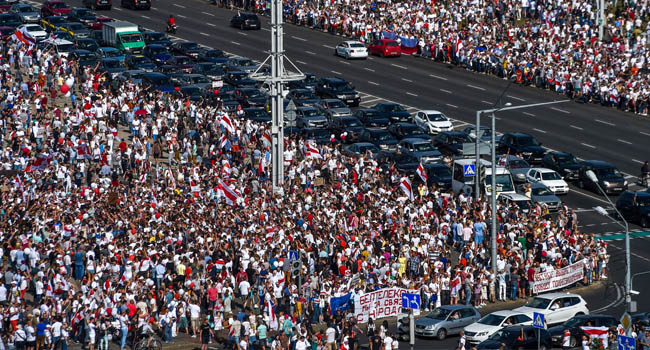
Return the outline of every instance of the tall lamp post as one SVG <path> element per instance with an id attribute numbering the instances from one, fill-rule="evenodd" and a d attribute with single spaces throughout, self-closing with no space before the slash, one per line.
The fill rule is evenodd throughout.
<path id="1" fill-rule="evenodd" d="M 503 107 L 494 109 L 480 110 L 476 112 L 476 155 L 476 161 L 477 173 L 480 173 L 480 152 L 479 148 L 480 142 L 480 118 L 482 114 L 491 114 L 492 121 L 491 140 L 491 166 L 492 170 L 491 181 L 491 259 L 492 274 L 496 277 L 497 271 L 496 267 L 497 261 L 497 247 L 496 226 L 497 222 L 496 217 L 497 213 L 496 206 L 496 155 L 495 138 L 496 140 L 495 121 L 495 113 L 501 111 L 515 110 L 520 109 L 536 107 L 554 104 L 569 102 L 571 100 L 556 101 L 523 105 L 515 106 L 511 106 L 507 104 Z M 474 197 L 478 199 L 480 196 L 480 187 L 479 183 L 480 179 L 475 179 L 475 192 Z"/>
<path id="2" fill-rule="evenodd" d="M 629 227 L 628 223 L 620 212 L 612 202 L 600 185 L 597 176 L 591 169 L 586 172 L 587 177 L 594 183 L 615 211 L 617 215 L 623 223 L 623 224 L 618 220 L 610 216 L 607 210 L 600 206 L 594 208 L 598 213 L 607 217 L 620 226 L 625 230 L 625 251 L 626 257 L 625 294 L 626 310 L 632 312 L 637 310 L 631 310 L 631 273 L 630 250 L 630 242 Z"/>

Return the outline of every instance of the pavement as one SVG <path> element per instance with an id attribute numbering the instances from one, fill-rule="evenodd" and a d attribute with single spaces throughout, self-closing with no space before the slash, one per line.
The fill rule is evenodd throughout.
<path id="1" fill-rule="evenodd" d="M 284 26 L 286 55 L 301 71 L 314 73 L 319 76 L 340 76 L 352 82 L 361 94 L 361 106 L 370 107 L 380 102 L 391 101 L 399 102 L 411 113 L 421 109 L 438 109 L 453 119 L 456 129 L 475 123 L 476 111 L 493 107 L 507 85 L 508 81 L 416 57 L 385 58 L 371 57 L 367 60 L 347 61 L 333 55 L 335 45 L 346 38 L 303 27 L 288 24 Z M 598 159 L 611 162 L 627 175 L 633 189 L 640 189 L 635 183 L 642 161 L 650 158 L 650 118 L 596 105 L 567 102 L 558 104 L 497 113 L 496 130 L 501 133 L 513 131 L 527 132 L 533 135 L 548 148 L 570 152 L 583 159 Z M 119 8 L 119 1 L 115 1 L 112 10 L 97 13 L 139 24 L 150 30 L 164 31 L 166 18 L 171 14 L 175 15 L 179 29 L 172 41 L 191 40 L 208 47 L 219 48 L 231 54 L 262 61 L 266 59 L 271 45 L 269 18 L 262 17 L 262 31 L 243 31 L 229 27 L 229 21 L 236 11 L 216 7 L 205 0 L 185 0 L 181 1 L 157 0 L 150 11 L 136 11 Z M 611 256 L 607 283 L 602 283 L 601 291 L 591 288 L 580 292 L 588 302 L 591 310 L 620 316 L 624 307 L 621 296 L 625 267 L 625 247 L 620 225 L 594 211 L 594 205 L 608 206 L 608 202 L 601 196 L 572 186 L 570 194 L 562 198 L 568 206 L 577 210 L 581 230 L 600 236 L 607 237 Z M 520 105 L 562 100 L 567 100 L 564 96 L 549 91 L 511 84 L 506 91 L 502 102 Z M 631 264 L 633 273 L 650 270 L 650 241 L 639 226 L 630 224 L 630 231 L 637 232 L 631 242 Z M 650 310 L 650 298 L 646 298 L 650 285 L 650 274 L 635 278 L 633 288 L 642 292 L 637 298 L 639 311 Z M 418 340 L 416 348 L 451 349 L 455 345 L 447 342 L 424 342 L 421 347 Z M 72 7 L 81 6 L 81 0 L 67 0 Z M 40 3 L 28 0 L 37 7 Z"/>

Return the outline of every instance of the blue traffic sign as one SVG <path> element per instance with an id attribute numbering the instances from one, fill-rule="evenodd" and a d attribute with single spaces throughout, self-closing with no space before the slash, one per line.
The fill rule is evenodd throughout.
<path id="1" fill-rule="evenodd" d="M 532 326 L 536 328 L 545 329 L 546 327 L 545 319 L 543 314 L 535 312 L 534 311 L 533 318 L 533 322 Z"/>
<path id="2" fill-rule="evenodd" d="M 464 166 L 464 176 L 467 177 L 474 177 L 476 173 L 475 170 L 475 165 L 473 164 L 467 164 L 465 165 Z"/>
<path id="3" fill-rule="evenodd" d="M 299 255 L 298 251 L 289 250 L 289 260 L 290 262 L 299 260 Z"/>
<path id="4" fill-rule="evenodd" d="M 618 349 L 619 350 L 634 350 L 636 349 L 635 340 L 633 337 L 623 336 L 624 335 L 619 335 L 617 339 Z"/>
<path id="5" fill-rule="evenodd" d="M 402 307 L 405 308 L 415 309 L 419 309 L 421 304 L 420 294 L 411 294 L 405 293 L 403 294 L 402 295 Z"/>

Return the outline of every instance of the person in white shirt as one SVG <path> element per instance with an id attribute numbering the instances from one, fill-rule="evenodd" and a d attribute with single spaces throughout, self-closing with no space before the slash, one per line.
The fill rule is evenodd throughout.
<path id="1" fill-rule="evenodd" d="M 326 334 L 326 338 L 327 350 L 336 350 L 336 342 L 335 344 L 336 338 L 336 331 L 333 326 L 334 325 L 330 325 L 327 329 L 325 333 Z"/>
<path id="2" fill-rule="evenodd" d="M 296 342 L 295 346 L 295 350 L 307 350 L 311 344 L 306 340 L 304 335 L 301 335 L 299 340 Z"/>
<path id="3" fill-rule="evenodd" d="M 392 350 L 393 343 L 393 339 L 390 334 L 390 332 L 386 332 L 386 336 L 384 339 L 384 349 L 387 350 Z"/>
<path id="4" fill-rule="evenodd" d="M 196 338 L 198 333 L 199 325 L 200 312 L 201 312 L 200 306 L 193 302 L 190 302 L 189 307 L 191 322 L 193 333 L 192 338 Z"/>
<path id="5" fill-rule="evenodd" d="M 459 338 L 457 350 L 466 350 L 466 346 L 465 348 L 466 342 L 466 338 L 464 333 L 465 332 L 461 330 L 459 334 Z"/>

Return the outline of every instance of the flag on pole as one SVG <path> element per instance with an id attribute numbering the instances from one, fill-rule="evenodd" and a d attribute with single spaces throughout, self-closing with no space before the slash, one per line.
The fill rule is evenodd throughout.
<path id="1" fill-rule="evenodd" d="M 235 132 L 234 124 L 232 122 L 228 116 L 224 114 L 224 116 L 223 114 L 220 121 L 220 125 L 231 134 L 234 134 Z"/>
<path id="2" fill-rule="evenodd" d="M 309 142 L 307 143 L 306 144 L 306 152 L 307 158 L 313 158 L 322 159 L 322 155 L 320 154 L 320 150 L 315 146 L 311 143 Z"/>
<path id="3" fill-rule="evenodd" d="M 420 162 L 416 171 L 419 176 L 426 185 L 428 178 L 428 174 L 427 176 L 426 171 L 421 162 Z"/>
<path id="4" fill-rule="evenodd" d="M 265 146 L 267 147 L 271 147 L 272 145 L 272 140 L 271 136 L 268 131 L 265 131 L 262 136 L 262 140 Z"/>
<path id="5" fill-rule="evenodd" d="M 400 183 L 400 187 L 405 193 L 409 198 L 412 202 L 414 199 L 414 197 L 412 189 L 411 182 L 408 178 L 404 177 L 401 181 Z"/>
<path id="6" fill-rule="evenodd" d="M 270 299 L 268 300 L 267 301 L 267 311 L 269 326 L 271 330 L 277 330 L 278 326 L 278 322 L 277 317 L 275 313 L 274 302 Z"/>

